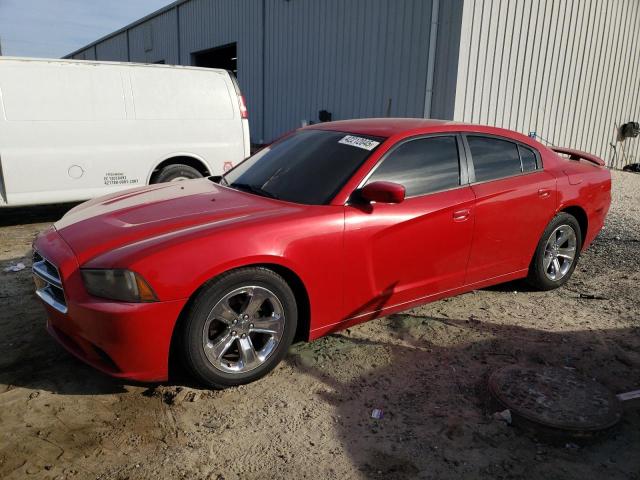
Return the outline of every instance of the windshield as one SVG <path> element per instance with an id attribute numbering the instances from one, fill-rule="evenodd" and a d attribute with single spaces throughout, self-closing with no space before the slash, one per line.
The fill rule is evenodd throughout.
<path id="1" fill-rule="evenodd" d="M 384 139 L 377 137 L 322 130 L 301 130 L 266 148 L 244 161 L 224 176 L 222 182 L 234 188 L 265 196 L 303 204 L 319 205 L 329 203 L 347 181 L 380 144 Z"/>

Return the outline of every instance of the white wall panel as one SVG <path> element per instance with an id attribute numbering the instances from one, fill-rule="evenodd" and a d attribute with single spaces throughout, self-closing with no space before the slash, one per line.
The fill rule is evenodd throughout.
<path id="1" fill-rule="evenodd" d="M 610 144 L 616 144 L 618 155 L 617 166 L 621 166 L 622 146 L 626 152 L 625 163 L 640 162 L 640 139 L 628 139 L 622 144 L 617 141 L 617 127 L 629 121 L 640 121 L 640 0 L 465 0 L 462 21 L 454 116 L 456 120 L 494 125 L 519 131 L 526 134 L 533 131 L 552 144 L 573 147 L 594 153 L 614 165 L 614 150 Z"/>

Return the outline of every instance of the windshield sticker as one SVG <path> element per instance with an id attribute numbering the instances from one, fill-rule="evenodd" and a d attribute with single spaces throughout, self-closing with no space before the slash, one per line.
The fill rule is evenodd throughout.
<path id="1" fill-rule="evenodd" d="M 381 143 L 367 138 L 348 135 L 340 139 L 338 143 L 347 145 L 371 151 Z"/>

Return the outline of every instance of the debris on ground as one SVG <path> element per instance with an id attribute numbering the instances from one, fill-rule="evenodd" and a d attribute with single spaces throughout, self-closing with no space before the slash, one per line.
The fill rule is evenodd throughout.
<path id="1" fill-rule="evenodd" d="M 596 294 L 580 293 L 579 296 L 580 299 L 584 299 L 603 300 L 608 300 L 608 297 Z"/>
<path id="2" fill-rule="evenodd" d="M 632 391 L 621 393 L 617 395 L 618 400 L 623 401 L 627 401 L 640 398 L 640 390 L 635 390 L 633 391 Z"/>
<path id="3" fill-rule="evenodd" d="M 384 414 L 383 410 L 381 409 L 375 408 L 377 409 L 373 409 L 371 414 L 371 418 L 379 420 L 383 418 Z"/>
<path id="4" fill-rule="evenodd" d="M 142 394 L 148 397 L 157 397 L 161 398 L 163 402 L 169 405 L 178 405 L 187 402 L 196 402 L 200 397 L 200 392 L 191 388 L 179 386 L 161 386 L 148 387 Z"/>
<path id="5" fill-rule="evenodd" d="M 505 410 L 500 411 L 493 414 L 494 419 L 506 422 L 509 425 L 511 425 L 512 421 L 511 411 L 509 409 L 505 409 Z"/>
<path id="6" fill-rule="evenodd" d="M 24 263 L 20 262 L 14 265 L 10 265 L 2 270 L 5 272 L 18 272 L 25 269 L 26 267 Z"/>

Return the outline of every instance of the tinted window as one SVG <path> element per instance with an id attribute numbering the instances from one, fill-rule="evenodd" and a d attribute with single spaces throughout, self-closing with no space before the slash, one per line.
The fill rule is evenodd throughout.
<path id="1" fill-rule="evenodd" d="M 394 182 L 404 186 L 408 197 L 452 188 L 460 185 L 458 152 L 456 138 L 452 136 L 445 136 L 413 140 L 403 144 L 393 151 L 373 173 L 367 182 L 382 181 Z"/>
<path id="2" fill-rule="evenodd" d="M 363 135 L 349 134 L 341 132 L 316 130 L 301 130 L 262 150 L 246 160 L 225 175 L 223 183 L 228 183 L 231 187 L 294 202 L 306 204 L 326 204 L 336 195 L 338 191 L 372 153 L 384 139 Z"/>
<path id="3" fill-rule="evenodd" d="M 532 150 L 526 147 L 519 145 L 519 149 L 521 158 L 523 172 L 527 172 L 534 171 L 538 168 L 536 155 Z"/>
<path id="4" fill-rule="evenodd" d="M 468 136 L 467 139 L 471 152 L 475 173 L 476 181 L 480 182 L 495 179 L 503 178 L 521 173 L 521 165 L 517 144 L 507 141 L 493 138 L 476 136 Z"/>

